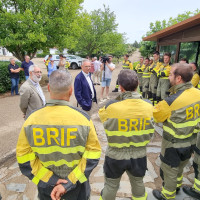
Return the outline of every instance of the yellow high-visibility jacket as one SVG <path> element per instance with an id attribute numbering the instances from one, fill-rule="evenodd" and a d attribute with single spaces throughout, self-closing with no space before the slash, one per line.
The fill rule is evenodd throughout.
<path id="1" fill-rule="evenodd" d="M 138 69 L 141 69 L 143 65 L 144 64 L 138 63 L 135 68 L 135 71 L 138 72 Z"/>
<path id="2" fill-rule="evenodd" d="M 142 156 L 140 157 L 146 156 L 146 146 L 149 142 L 154 132 L 154 128 L 152 122 L 153 112 L 153 107 L 150 101 L 141 99 L 141 95 L 136 92 L 130 92 L 126 91 L 128 92 L 123 93 L 115 100 L 111 101 L 104 107 L 99 110 L 99 115 L 102 123 L 103 123 L 108 141 L 108 151 L 107 149 L 108 156 L 114 159 L 119 159 L 120 155 L 124 148 L 124 152 L 126 152 L 126 148 L 136 149 L 134 150 L 139 152 L 134 154 L 134 158 L 139 158 L 136 156 Z M 109 151 L 111 153 L 117 149 L 123 149 L 115 155 L 109 155 Z M 144 155 L 138 155 L 142 151 Z"/>
<path id="3" fill-rule="evenodd" d="M 192 86 L 191 82 L 187 82 L 174 86 L 170 89 L 172 95 L 164 100 L 159 102 L 154 108 L 153 114 L 155 122 L 163 122 L 163 141 L 165 142 L 161 150 L 161 160 L 165 163 L 173 167 L 177 167 L 179 165 L 181 152 L 182 152 L 182 159 L 184 160 L 190 157 L 191 153 L 188 149 L 193 145 L 195 145 L 197 133 L 199 132 L 200 122 L 200 91 Z"/>
<path id="4" fill-rule="evenodd" d="M 158 62 L 153 62 L 149 67 L 149 71 L 152 73 L 157 74 L 160 68 L 160 66 L 163 64 L 161 62 L 157 61 Z"/>
<path id="5" fill-rule="evenodd" d="M 130 60 L 125 61 L 124 59 L 122 66 L 123 69 L 128 69 L 133 70 L 133 66 Z"/>
<path id="6" fill-rule="evenodd" d="M 101 153 L 101 149 L 94 126 L 90 118 L 86 113 L 75 108 L 69 105 L 69 102 L 62 100 L 50 100 L 45 107 L 42 108 L 31 114 L 25 122 L 22 128 L 18 139 L 16 151 L 17 161 L 18 161 L 21 172 L 35 183 L 39 187 L 55 186 L 55 185 L 59 178 L 65 179 L 69 182 L 63 185 L 67 191 L 69 191 L 76 187 L 77 180 L 81 183 L 86 182 L 90 173 L 98 163 Z"/>
<path id="7" fill-rule="evenodd" d="M 199 74 L 195 71 L 192 79 L 191 82 L 193 86 L 193 87 L 197 87 L 199 82 L 200 76 L 199 78 Z"/>
<path id="8" fill-rule="evenodd" d="M 164 63 L 159 67 L 157 68 L 159 68 L 157 72 L 157 76 L 161 78 L 162 79 L 168 79 L 171 68 L 172 67 L 168 64 L 165 65 Z"/>

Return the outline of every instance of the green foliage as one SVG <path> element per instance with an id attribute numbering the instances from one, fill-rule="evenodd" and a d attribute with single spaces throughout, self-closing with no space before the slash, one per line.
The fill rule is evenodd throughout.
<path id="1" fill-rule="evenodd" d="M 146 34 L 146 36 L 150 35 L 168 27 L 183 21 L 195 15 L 200 13 L 200 10 L 198 9 L 197 8 L 194 12 L 188 11 L 182 14 L 178 14 L 178 16 L 174 18 L 170 17 L 168 21 L 164 20 L 160 21 L 156 21 L 155 23 L 153 23 L 151 21 L 149 29 L 150 27 L 150 29 Z M 152 54 L 155 51 L 156 47 L 156 42 L 148 41 L 143 41 L 139 44 L 141 45 L 140 50 L 142 56 L 148 56 Z"/>
<path id="2" fill-rule="evenodd" d="M 99 9 L 91 12 L 90 14 L 86 12 L 81 13 L 79 20 L 76 22 L 78 23 L 77 30 L 74 35 L 75 40 L 74 41 L 74 47 L 69 48 L 69 52 L 76 52 L 83 57 L 95 55 L 100 56 L 98 55 L 112 54 L 115 56 L 119 57 L 126 53 L 126 48 L 124 35 L 117 32 L 116 16 L 113 11 L 112 13 L 109 8 L 104 6 L 104 10 Z"/>
<path id="3" fill-rule="evenodd" d="M 153 54 L 153 53 L 156 49 L 156 42 L 150 41 L 143 41 L 139 44 L 141 45 L 140 49 L 139 49 L 142 56 L 144 57 L 148 57 Z"/>
<path id="4" fill-rule="evenodd" d="M 41 54 L 36 54 L 36 57 L 39 58 L 43 58 L 50 53 L 39 53 Z"/>
<path id="5" fill-rule="evenodd" d="M 3 93 L 10 90 L 11 88 L 11 82 L 9 73 L 8 68 L 8 64 L 9 66 L 10 62 L 6 62 L 6 61 L 4 62 L 0 62 L 0 81 L 1 79 L 0 84 L 0 93 Z M 20 84 L 21 82 L 21 81 L 25 80 L 24 72 L 22 71 L 20 71 Z M 15 63 L 19 66 L 22 64 L 19 63 Z"/>
<path id="6" fill-rule="evenodd" d="M 139 43 L 136 41 L 131 45 L 136 48 L 140 48 L 140 43 Z"/>
<path id="7" fill-rule="evenodd" d="M 83 0 L 2 0 L 0 3 L 0 45 L 5 47 L 16 57 L 23 62 L 25 54 L 28 54 L 32 59 L 38 50 L 41 49 L 45 51 L 47 49 L 54 46 L 63 47 L 70 46 L 72 42 L 71 42 L 70 38 L 74 30 L 73 27 L 78 17 L 78 10 Z"/>

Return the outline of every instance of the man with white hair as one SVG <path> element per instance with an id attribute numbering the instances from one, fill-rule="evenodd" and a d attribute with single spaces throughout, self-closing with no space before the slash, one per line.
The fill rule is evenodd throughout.
<path id="1" fill-rule="evenodd" d="M 90 61 L 86 59 L 87 60 L 83 60 L 81 68 L 82 68 L 82 70 L 76 77 L 74 83 L 74 88 L 75 96 L 77 100 L 78 105 L 80 105 L 82 109 L 82 110 L 86 111 L 89 115 L 93 114 L 92 107 L 94 107 L 97 102 L 96 93 L 93 83 L 91 79 L 90 72 L 89 74 L 91 67 L 91 63 Z"/>
<path id="2" fill-rule="evenodd" d="M 93 61 L 94 67 L 94 72 L 93 81 L 94 85 L 100 85 L 100 81 L 101 69 L 100 70 L 101 66 L 101 62 L 97 60 L 97 57 L 94 57 L 94 63 Z M 97 79 L 97 82 L 94 81 Z"/>
<path id="3" fill-rule="evenodd" d="M 44 107 L 31 114 L 22 127 L 19 137 L 16 150 L 17 159 L 21 172 L 36 184 L 38 188 L 38 196 L 40 200 L 60 200 L 88 200 L 90 197 L 89 177 L 92 171 L 98 164 L 101 154 L 101 149 L 93 123 L 88 115 L 83 111 L 71 106 L 69 101 L 72 94 L 72 78 L 70 74 L 64 70 L 55 70 L 50 76 L 48 88 L 50 95 L 50 99 Z"/>
<path id="4" fill-rule="evenodd" d="M 30 61 L 30 58 L 27 54 L 25 57 L 25 60 L 22 62 L 21 67 L 20 69 L 24 71 L 25 76 L 26 80 L 29 78 L 29 67 L 34 64 L 32 63 L 34 62 Z"/>
<path id="5" fill-rule="evenodd" d="M 31 113 L 33 111 L 40 108 L 45 105 L 45 97 L 39 83 L 42 77 L 42 73 L 40 68 L 36 65 L 31 65 L 29 68 L 29 79 L 28 79 L 24 82 L 20 88 L 19 92 L 20 94 L 20 108 L 23 113 L 25 118 L 27 118 Z"/>

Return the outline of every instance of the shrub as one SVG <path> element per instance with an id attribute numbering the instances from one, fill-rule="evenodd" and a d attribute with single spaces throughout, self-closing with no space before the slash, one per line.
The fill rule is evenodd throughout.
<path id="1" fill-rule="evenodd" d="M 39 58 L 43 58 L 47 55 L 49 55 L 49 53 L 40 53 L 42 54 L 37 54 L 36 57 Z"/>
<path id="2" fill-rule="evenodd" d="M 11 82 L 9 73 L 8 68 L 8 66 L 10 62 L 6 61 L 2 61 L 4 62 L 0 62 L 0 93 L 4 93 L 10 90 L 11 88 Z M 25 80 L 24 72 L 22 71 L 20 71 L 20 83 Z M 19 66 L 21 66 L 21 64 L 19 63 L 15 63 Z"/>

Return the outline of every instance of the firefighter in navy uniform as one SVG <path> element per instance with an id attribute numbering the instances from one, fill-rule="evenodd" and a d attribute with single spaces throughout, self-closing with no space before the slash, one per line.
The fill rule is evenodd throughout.
<path id="1" fill-rule="evenodd" d="M 69 101 L 72 91 L 72 78 L 70 74 L 64 70 L 55 70 L 50 76 L 48 89 L 50 90 L 50 99 L 46 106 L 32 113 L 25 122 L 21 130 L 18 140 L 16 151 L 17 160 L 22 173 L 38 186 L 38 196 L 40 200 L 58 200 L 62 195 L 62 200 L 88 200 L 90 197 L 90 188 L 88 178 L 91 172 L 97 165 L 101 154 L 101 150 L 94 126 L 89 116 L 84 112 L 70 106 Z"/>
<path id="2" fill-rule="evenodd" d="M 129 56 L 127 53 L 125 56 L 124 54 L 124 58 L 122 66 L 123 69 L 128 69 L 133 70 L 133 66 L 130 60 L 128 60 Z M 118 78 L 116 82 L 116 86 L 115 89 L 111 92 L 118 92 L 119 85 L 118 80 Z"/>
<path id="3" fill-rule="evenodd" d="M 146 146 L 149 142 L 154 132 L 154 128 L 152 124 L 153 110 L 153 106 L 149 100 L 143 100 L 140 94 L 136 92 L 138 85 L 138 79 L 135 71 L 131 70 L 122 70 L 118 76 L 121 93 L 115 100 L 111 101 L 104 107 L 99 110 L 99 115 L 105 130 L 108 142 L 108 147 L 106 153 L 104 166 L 105 180 L 103 191 L 102 189 L 100 200 L 114 200 L 118 189 L 121 177 L 125 171 L 128 174 L 132 189 L 132 200 L 146 200 L 147 196 L 144 185 L 143 180 L 147 167 L 146 152 Z"/>
<path id="4" fill-rule="evenodd" d="M 159 102 L 154 108 L 153 114 L 155 122 L 163 122 L 163 135 L 161 149 L 161 154 L 160 156 L 161 160 L 160 173 L 163 180 L 163 184 L 162 191 L 157 190 L 153 190 L 153 194 L 157 199 L 162 200 L 175 199 L 176 193 L 179 191 L 182 184 L 183 176 L 183 170 L 190 158 L 195 146 L 197 133 L 199 132 L 200 102 L 200 91 L 192 86 L 191 81 L 193 75 L 192 68 L 187 64 L 176 63 L 172 66 L 169 77 L 170 82 L 172 86 L 170 89 L 171 95 L 164 100 Z"/>

